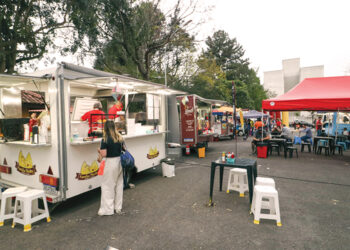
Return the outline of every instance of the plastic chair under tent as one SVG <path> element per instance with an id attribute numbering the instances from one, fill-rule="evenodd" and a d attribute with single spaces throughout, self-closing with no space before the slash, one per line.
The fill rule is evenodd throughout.
<path id="1" fill-rule="evenodd" d="M 318 140 L 317 144 L 317 148 L 316 150 L 317 154 L 321 154 L 322 152 L 323 147 L 325 150 L 325 154 L 328 155 L 330 154 L 330 150 L 329 141 L 327 140 Z"/>

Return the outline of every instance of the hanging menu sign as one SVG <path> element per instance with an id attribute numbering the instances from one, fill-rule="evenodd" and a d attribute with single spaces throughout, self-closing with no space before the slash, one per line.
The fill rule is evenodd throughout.
<path id="1" fill-rule="evenodd" d="M 194 144 L 195 142 L 196 129 L 195 116 L 194 97 L 192 96 L 184 96 L 186 97 L 181 97 L 179 98 L 181 111 L 181 121 L 182 139 L 182 143 L 185 144 Z"/>

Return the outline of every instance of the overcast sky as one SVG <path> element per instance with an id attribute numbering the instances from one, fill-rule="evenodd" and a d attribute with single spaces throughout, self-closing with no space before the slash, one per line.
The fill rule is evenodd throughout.
<path id="1" fill-rule="evenodd" d="M 229 33 L 231 37 L 236 37 L 239 43 L 245 48 L 247 56 L 254 67 L 259 67 L 259 76 L 263 76 L 264 71 L 278 70 L 282 68 L 282 60 L 300 57 L 301 67 L 320 65 L 324 65 L 325 76 L 332 76 L 339 75 L 350 74 L 350 0 L 215 0 L 202 0 L 216 6 L 211 14 L 211 20 L 205 26 L 205 30 L 211 33 L 215 30 L 222 29 Z"/>
<path id="2" fill-rule="evenodd" d="M 244 48 L 252 66 L 259 69 L 258 75 L 262 77 L 264 71 L 278 70 L 282 68 L 282 60 L 300 57 L 301 67 L 324 65 L 325 76 L 332 76 L 350 74 L 350 0 L 200 0 L 199 9 L 203 9 L 209 6 L 213 6 L 212 10 L 205 15 L 206 23 L 202 25 L 197 38 L 203 41 L 216 30 L 222 29 L 229 33 L 231 38 L 236 37 L 238 41 Z M 77 61 L 57 56 L 57 61 L 64 61 L 76 63 Z M 163 0 L 167 6 L 174 4 L 177 0 Z M 90 67 L 92 66 L 91 60 L 85 60 L 84 65 Z M 192 16 L 192 20 L 196 20 L 196 16 Z"/>

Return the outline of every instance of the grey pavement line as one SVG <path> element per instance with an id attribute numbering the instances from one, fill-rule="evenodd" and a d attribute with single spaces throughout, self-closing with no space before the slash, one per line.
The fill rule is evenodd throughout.
<path id="1" fill-rule="evenodd" d="M 299 181 L 311 183 L 325 184 L 332 185 L 342 186 L 346 187 L 350 187 L 350 185 L 348 184 L 336 183 L 330 182 L 318 181 L 314 180 L 310 180 L 294 178 L 280 176 L 270 175 L 258 175 L 260 176 L 271 177 L 283 179 Z M 210 165 L 206 164 L 193 163 L 189 163 L 182 161 L 176 160 L 176 162 L 181 163 L 188 165 L 195 165 L 207 167 L 211 167 Z"/>

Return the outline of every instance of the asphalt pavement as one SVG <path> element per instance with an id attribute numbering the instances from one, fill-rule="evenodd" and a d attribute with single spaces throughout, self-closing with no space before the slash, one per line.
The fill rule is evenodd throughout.
<path id="1" fill-rule="evenodd" d="M 234 151 L 236 146 L 235 139 L 210 143 L 205 158 L 199 159 L 194 151 L 190 156 L 183 156 L 176 160 L 176 176 L 171 178 L 162 177 L 161 168 L 157 167 L 138 174 L 133 182 L 137 188 L 124 191 L 123 214 L 101 217 L 97 215 L 100 199 L 100 190 L 95 190 L 66 201 L 57 207 L 51 214 L 52 222 L 47 224 L 45 220 L 32 224 L 32 232 L 23 233 L 23 226 L 18 225 L 12 230 L 10 221 L 6 221 L 4 227 L 0 228 L 0 249 L 105 249 L 109 246 L 118 249 L 326 249 L 350 249 L 350 150 L 346 151 L 343 156 L 337 154 L 332 156 L 318 155 L 306 152 L 300 153 L 299 147 L 299 158 L 285 158 L 274 153 L 267 159 L 258 159 L 258 176 L 266 176 L 274 178 L 279 195 L 282 227 L 277 227 L 274 220 L 261 220 L 259 225 L 253 224 L 253 215 L 249 214 L 250 207 L 247 193 L 242 199 L 237 192 L 219 192 L 218 169 L 214 189 L 214 207 L 208 207 L 209 197 L 210 163 L 221 155 L 222 151 Z M 246 141 L 239 138 L 237 142 L 238 157 L 257 159 L 251 154 L 250 139 Z M 228 180 L 228 170 L 224 170 L 224 191 Z"/>

